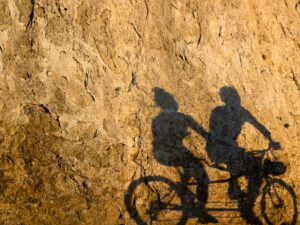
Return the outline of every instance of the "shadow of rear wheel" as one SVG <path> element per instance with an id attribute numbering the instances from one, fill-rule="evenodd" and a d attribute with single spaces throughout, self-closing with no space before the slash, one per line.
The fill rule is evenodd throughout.
<path id="1" fill-rule="evenodd" d="M 297 218 L 298 214 L 297 207 L 296 195 L 292 187 L 287 184 L 283 181 L 279 179 L 271 179 L 266 185 L 263 190 L 261 202 L 261 206 L 262 214 L 265 220 L 268 225 L 278 225 L 276 224 L 285 225 L 295 225 L 297 222 Z"/>
<path id="2" fill-rule="evenodd" d="M 130 184 L 127 192 L 124 199 L 127 210 L 131 218 L 135 220 L 138 225 L 158 224 L 162 223 L 182 225 L 185 224 L 188 217 L 182 209 L 182 198 L 178 189 L 178 188 L 174 182 L 164 177 L 158 176 L 147 176 L 134 181 Z"/>

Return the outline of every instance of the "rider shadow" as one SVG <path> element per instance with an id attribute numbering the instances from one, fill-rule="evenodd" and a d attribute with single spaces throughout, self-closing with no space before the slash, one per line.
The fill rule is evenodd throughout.
<path id="1" fill-rule="evenodd" d="M 237 140 L 243 125 L 247 122 L 254 126 L 265 138 L 269 140 L 269 146 L 273 148 L 279 148 L 280 144 L 273 141 L 269 131 L 246 109 L 242 106 L 239 94 L 235 88 L 226 86 L 221 88 L 220 92 L 220 96 L 224 104 L 213 109 L 210 117 L 209 130 L 210 137 L 206 146 L 206 150 L 209 157 L 216 165 L 225 165 L 227 171 L 229 172 L 231 179 L 229 183 L 228 194 L 230 198 L 238 201 L 238 206 L 242 216 L 249 224 L 262 224 L 253 211 L 254 204 L 259 194 L 259 192 L 265 172 L 262 161 L 262 157 L 256 156 L 252 153 L 239 146 Z M 241 189 L 237 179 L 243 175 L 247 180 L 247 189 L 244 193 Z M 281 168 L 283 168 L 285 173 L 285 166 L 280 164 Z M 274 166 L 271 161 L 269 166 Z"/>
<path id="2" fill-rule="evenodd" d="M 218 221 L 205 210 L 205 206 L 208 196 L 208 185 L 209 181 L 205 170 L 201 162 L 184 146 L 183 141 L 190 133 L 187 129 L 192 129 L 205 138 L 208 139 L 208 134 L 192 117 L 179 112 L 178 111 L 178 104 L 171 94 L 157 87 L 153 89 L 156 103 L 161 109 L 161 111 L 157 117 L 153 119 L 152 123 L 153 145 L 152 151 L 155 159 L 163 165 L 172 167 L 181 168 L 183 172 L 179 171 L 182 183 L 187 185 L 182 185 L 180 196 L 183 196 L 184 205 L 196 205 L 197 209 L 197 212 L 189 212 L 194 215 L 197 214 L 197 216 L 201 222 L 216 222 Z M 192 178 L 196 180 L 197 186 L 196 192 L 197 200 L 187 187 L 189 182 Z M 190 215 L 186 214 L 187 218 Z"/>
<path id="3" fill-rule="evenodd" d="M 183 206 L 188 208 L 183 208 L 184 213 L 178 224 L 185 224 L 188 218 L 195 217 L 202 223 L 218 223 L 217 219 L 209 214 L 205 206 L 208 198 L 208 186 L 210 181 L 201 160 L 195 157 L 189 149 L 183 144 L 183 140 L 190 135 L 189 129 L 194 130 L 206 140 L 206 145 L 205 149 L 209 158 L 216 167 L 224 169 L 230 174 L 228 193 L 229 197 L 237 201 L 238 205 L 238 210 L 243 218 L 250 224 L 262 224 L 253 211 L 254 204 L 259 194 L 263 179 L 267 173 L 274 173 L 274 175 L 284 174 L 286 168 L 283 163 L 275 163 L 267 161 L 262 162 L 263 158 L 259 157 L 239 146 L 237 139 L 242 129 L 243 124 L 247 122 L 251 124 L 269 140 L 270 147 L 279 149 L 280 145 L 272 139 L 269 131 L 248 111 L 241 105 L 240 96 L 234 87 L 223 87 L 220 91 L 220 96 L 224 104 L 213 109 L 210 117 L 209 126 L 209 132 L 205 131 L 191 116 L 178 112 L 178 104 L 171 94 L 160 88 L 157 87 L 153 89 L 156 103 L 161 109 L 160 113 L 153 119 L 152 123 L 153 145 L 152 152 L 156 160 L 163 165 L 177 168 L 180 175 L 180 182 L 182 183 L 176 192 L 180 196 Z M 160 181 L 174 187 L 176 185 L 166 178 L 159 176 L 145 178 L 132 182 L 126 195 L 125 203 L 131 217 L 135 217 L 138 224 L 145 224 L 137 214 L 136 209 L 131 206 L 131 197 L 136 187 L 142 183 L 147 184 L 152 181 Z M 271 185 L 275 184 L 283 186 L 291 195 L 293 199 L 294 205 L 296 205 L 296 197 L 291 187 L 287 185 L 279 179 L 273 179 L 273 181 L 262 190 L 262 195 L 266 195 Z M 238 177 L 244 176 L 247 180 L 247 190 L 243 191 L 238 182 Z M 196 186 L 196 195 L 188 187 L 191 180 L 195 180 Z M 296 221 L 298 210 L 294 209 L 293 221 Z M 267 207 L 263 197 L 262 204 L 263 209 Z M 272 224 L 269 220 L 267 224 Z"/>

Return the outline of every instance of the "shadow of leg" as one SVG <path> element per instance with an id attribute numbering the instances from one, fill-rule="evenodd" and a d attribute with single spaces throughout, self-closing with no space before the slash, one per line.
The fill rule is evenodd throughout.
<path id="1" fill-rule="evenodd" d="M 193 171 L 193 175 L 197 182 L 196 196 L 197 200 L 196 207 L 196 214 L 198 218 L 198 222 L 203 223 L 217 223 L 218 221 L 216 218 L 209 214 L 205 208 L 208 198 L 208 187 L 209 181 L 208 176 L 206 172 L 201 163 L 198 162 L 198 160 L 194 162 L 189 165 L 192 166 Z"/>
<path id="2" fill-rule="evenodd" d="M 259 191 L 262 181 L 262 176 L 260 175 L 256 175 L 258 176 L 252 175 L 254 176 L 247 176 L 248 181 L 247 194 L 245 198 L 240 198 L 238 199 L 240 212 L 241 212 L 241 217 L 245 219 L 246 220 L 248 224 L 258 225 L 262 225 L 262 223 L 259 219 L 255 214 L 253 210 L 253 207 L 255 203 L 257 197 L 259 193 Z"/>

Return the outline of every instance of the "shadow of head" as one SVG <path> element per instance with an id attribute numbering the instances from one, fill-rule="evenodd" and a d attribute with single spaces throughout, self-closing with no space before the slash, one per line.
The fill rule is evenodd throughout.
<path id="1" fill-rule="evenodd" d="M 157 105 L 158 106 L 162 108 L 162 110 L 167 111 L 178 111 L 178 105 L 176 101 L 172 95 L 161 88 L 157 87 L 156 86 L 153 90 L 154 94 L 154 98 Z"/>
<path id="2" fill-rule="evenodd" d="M 241 101 L 240 97 L 237 91 L 234 87 L 230 86 L 225 86 L 221 88 L 220 91 L 221 100 L 227 105 L 232 106 L 239 106 Z"/>

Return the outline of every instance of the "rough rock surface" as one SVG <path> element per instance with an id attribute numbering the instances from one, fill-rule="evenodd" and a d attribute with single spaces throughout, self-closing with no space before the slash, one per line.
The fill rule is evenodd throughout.
<path id="1" fill-rule="evenodd" d="M 162 111 L 155 101 L 154 88 L 158 87 L 171 94 L 177 102 L 179 112 L 191 118 L 207 132 L 210 128 L 211 113 L 216 107 L 224 105 L 220 96 L 221 87 L 230 86 L 236 88 L 241 100 L 241 105 L 269 131 L 273 140 L 279 142 L 284 150 L 275 154 L 288 168 L 279 178 L 292 187 L 296 194 L 300 193 L 299 173 L 300 115 L 300 5 L 297 1 L 237 0 L 70 0 L 0 0 L 0 174 L 0 224 L 6 225 L 53 224 L 104 224 L 136 224 L 123 202 L 130 184 L 141 177 L 153 175 L 162 176 L 178 182 L 180 173 L 176 167 L 159 162 L 153 154 L 153 121 Z M 248 151 L 267 148 L 269 142 L 253 123 L 244 123 L 235 142 Z M 207 207 L 216 208 L 237 207 L 237 203 L 229 198 L 227 193 L 228 183 L 209 185 Z M 206 139 L 190 129 L 183 141 L 184 145 L 195 157 L 209 160 L 206 150 Z M 243 224 L 247 221 L 236 211 L 210 212 L 222 224 Z M 228 173 L 205 167 L 210 180 L 216 180 L 228 177 Z M 196 218 L 189 218 L 187 224 L 197 224 Z M 176 224 L 175 217 L 170 221 L 156 224 Z M 265 223 L 262 215 L 258 213 L 260 220 Z M 147 202 L 147 192 L 143 201 Z"/>

